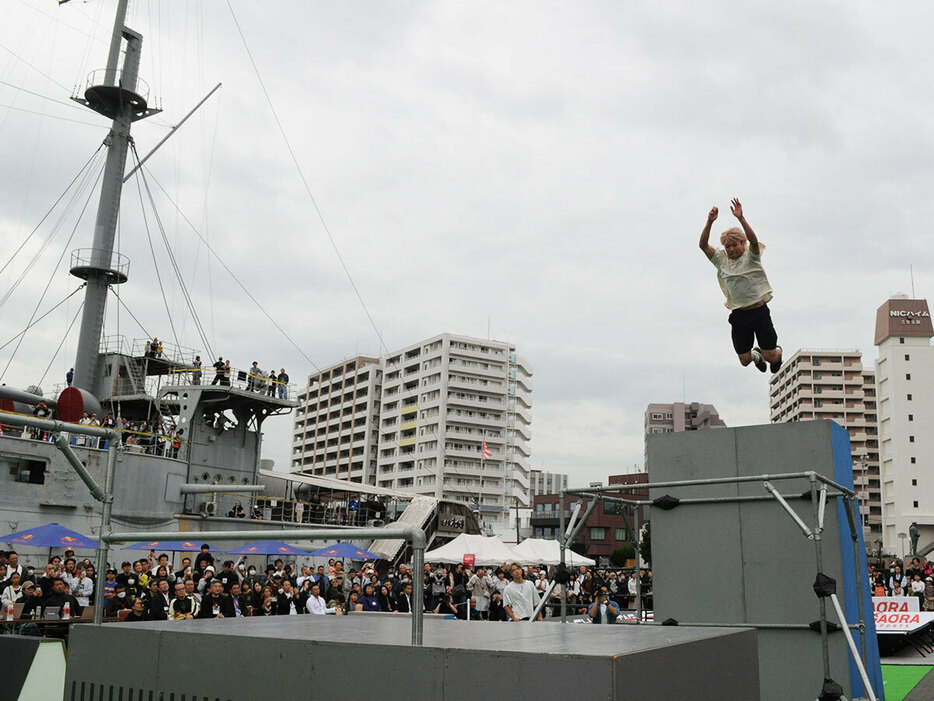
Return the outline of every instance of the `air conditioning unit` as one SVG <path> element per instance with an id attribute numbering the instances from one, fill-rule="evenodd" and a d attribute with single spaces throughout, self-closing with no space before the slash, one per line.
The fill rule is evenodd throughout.
<path id="1" fill-rule="evenodd" d="M 208 502 L 206 501 L 201 503 L 200 507 L 201 509 L 201 513 L 206 516 L 212 516 L 216 515 L 217 505 L 215 502 Z"/>
<path id="2" fill-rule="evenodd" d="M 383 519 L 371 519 L 367 521 L 367 527 L 380 528 L 385 527 L 386 523 Z"/>

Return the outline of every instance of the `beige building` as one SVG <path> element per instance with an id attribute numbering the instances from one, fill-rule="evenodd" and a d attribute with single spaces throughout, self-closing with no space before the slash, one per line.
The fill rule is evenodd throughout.
<path id="1" fill-rule="evenodd" d="M 877 309 L 875 341 L 878 351 L 876 370 L 878 381 L 880 445 L 882 492 L 883 542 L 887 551 L 901 555 L 903 550 L 909 553 L 912 524 L 918 528 L 918 549 L 922 554 L 934 548 L 934 479 L 931 468 L 934 461 L 934 380 L 934 347 L 931 342 L 934 332 L 927 301 L 900 295 L 889 299 Z"/>
<path id="2" fill-rule="evenodd" d="M 858 494 L 867 545 L 882 534 L 882 509 L 875 372 L 863 368 L 859 350 L 801 350 L 796 352 L 770 380 L 770 420 L 774 423 L 827 419 L 833 420 L 849 432 L 855 488 Z"/>
<path id="3" fill-rule="evenodd" d="M 318 476 L 324 476 L 376 485 L 376 462 L 380 393 L 382 373 L 379 359 L 360 356 L 333 365 L 308 377 L 306 387 L 298 393 L 299 407 L 296 411 L 293 434 L 291 471 Z"/>
<path id="4" fill-rule="evenodd" d="M 649 404 L 646 410 L 644 423 L 645 431 L 645 444 L 649 435 L 707 429 L 727 426 L 713 405 L 695 402 L 692 403 Z M 645 457 L 645 470 L 649 469 L 646 448 Z"/>
<path id="5" fill-rule="evenodd" d="M 530 508 L 532 368 L 511 343 L 444 333 L 405 347 L 382 358 L 354 357 L 309 376 L 306 388 L 299 393 L 292 443 L 292 471 L 349 480 L 419 495 L 465 502 L 480 513 L 481 525 L 487 530 L 515 534 L 509 523 L 515 511 Z"/>

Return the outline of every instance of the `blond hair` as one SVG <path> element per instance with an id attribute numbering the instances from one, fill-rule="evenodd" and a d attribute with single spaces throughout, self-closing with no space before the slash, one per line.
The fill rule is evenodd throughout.
<path id="1" fill-rule="evenodd" d="M 745 244 L 747 237 L 745 233 L 741 228 L 735 227 L 728 229 L 721 234 L 720 239 L 721 244 L 725 245 L 729 241 L 739 241 Z"/>

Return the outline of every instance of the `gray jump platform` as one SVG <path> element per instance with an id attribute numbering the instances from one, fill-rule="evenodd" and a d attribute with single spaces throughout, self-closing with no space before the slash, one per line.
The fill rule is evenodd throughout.
<path id="1" fill-rule="evenodd" d="M 690 699 L 694 701 L 759 700 L 757 633 L 753 630 L 620 625 L 606 626 L 552 623 L 502 623 L 425 620 L 423 647 L 410 646 L 410 619 L 406 616 L 307 616 L 75 626 L 71 637 L 64 698 L 74 700 L 106 698 L 206 701 L 269 698 L 350 698 L 365 690 L 380 697 L 442 700 L 520 698 L 576 698 L 583 694 L 589 699 Z"/>

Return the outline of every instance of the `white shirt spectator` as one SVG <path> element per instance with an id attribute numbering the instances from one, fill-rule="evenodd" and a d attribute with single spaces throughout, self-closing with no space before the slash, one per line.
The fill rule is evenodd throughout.
<path id="1" fill-rule="evenodd" d="M 336 607 L 327 607 L 325 600 L 320 596 L 310 595 L 306 604 L 306 611 L 310 614 L 322 615 L 335 613 Z"/>
<path id="2" fill-rule="evenodd" d="M 93 594 L 94 590 L 94 582 L 86 576 L 74 579 L 71 588 L 72 595 L 75 596 L 78 602 L 82 607 L 86 607 L 90 605 L 90 598 Z"/>
<path id="3" fill-rule="evenodd" d="M 513 581 L 505 588 L 503 601 L 504 607 L 509 607 L 516 618 L 523 619 L 530 619 L 540 600 L 539 594 L 534 584 L 530 580 L 525 580 L 521 583 Z"/>

